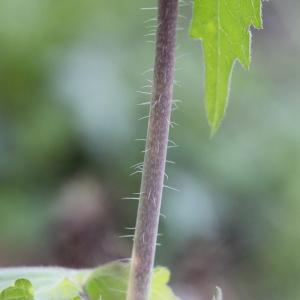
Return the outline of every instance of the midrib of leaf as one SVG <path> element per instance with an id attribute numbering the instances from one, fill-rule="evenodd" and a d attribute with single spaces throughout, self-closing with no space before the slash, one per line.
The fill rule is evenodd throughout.
<path id="1" fill-rule="evenodd" d="M 220 67 L 221 49 L 220 37 L 221 33 L 221 25 L 220 2 L 222 0 L 217 0 L 217 46 L 218 44 L 217 51 L 217 73 L 216 90 L 216 94 L 214 106 L 214 114 L 212 128 L 212 135 L 213 135 L 216 129 L 214 125 L 215 123 L 216 125 L 217 118 L 218 116 L 216 107 L 217 107 L 216 102 L 220 101 L 219 100 L 220 76 L 221 69 L 220 71 L 221 65 Z"/>

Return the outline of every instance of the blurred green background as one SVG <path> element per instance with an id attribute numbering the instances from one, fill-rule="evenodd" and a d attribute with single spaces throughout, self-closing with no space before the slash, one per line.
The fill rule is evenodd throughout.
<path id="1" fill-rule="evenodd" d="M 139 191 L 140 176 L 129 176 L 134 171 L 129 167 L 142 160 L 143 141 L 138 141 L 146 135 L 146 120 L 137 120 L 147 114 L 147 107 L 136 104 L 148 101 L 147 96 L 135 91 L 145 91 L 153 74 L 145 71 L 152 67 L 154 46 L 152 36 L 154 11 L 140 8 L 156 6 L 154 1 L 38 0 L 0 0 L 0 266 L 27 265 L 60 265 L 72 267 L 95 266 L 113 259 L 130 257 L 131 238 L 120 238 L 133 232 L 125 228 L 134 226 L 137 202 L 123 199 Z M 182 100 L 172 119 L 180 125 L 171 129 L 171 138 L 180 146 L 169 150 L 169 159 L 177 163 L 168 165 L 168 185 L 178 188 L 180 192 L 166 190 L 164 194 L 162 219 L 157 257 L 157 264 L 167 265 L 173 272 L 172 286 L 184 300 L 210 299 L 215 284 L 224 288 L 225 299 L 236 300 L 300 300 L 300 183 L 300 17 L 300 2 L 274 0 L 264 3 L 264 31 L 253 31 L 254 38 L 251 70 L 247 73 L 237 64 L 233 77 L 229 107 L 224 123 L 216 136 L 210 140 L 203 102 L 203 63 L 200 42 L 189 39 L 187 32 L 192 8 L 190 3 L 182 7 L 179 22 L 175 98 Z"/>

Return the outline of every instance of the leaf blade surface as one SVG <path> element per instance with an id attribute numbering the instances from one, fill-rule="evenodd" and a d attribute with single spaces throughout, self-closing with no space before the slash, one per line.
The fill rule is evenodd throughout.
<path id="1" fill-rule="evenodd" d="M 240 62 L 244 68 L 248 69 L 250 65 L 251 55 L 251 34 L 249 29 L 251 25 L 257 28 L 262 28 L 261 4 L 261 0 L 195 0 L 193 17 L 190 29 L 190 37 L 202 40 L 205 63 L 205 101 L 208 120 L 213 134 L 217 131 L 224 116 L 226 110 L 228 99 L 231 76 L 233 66 L 236 60 Z"/>

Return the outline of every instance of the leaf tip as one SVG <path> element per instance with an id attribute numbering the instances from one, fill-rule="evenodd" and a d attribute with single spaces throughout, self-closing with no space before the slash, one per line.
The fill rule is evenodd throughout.
<path id="1" fill-rule="evenodd" d="M 217 132 L 220 126 L 220 124 L 216 125 L 210 125 L 211 129 L 210 127 L 210 139 L 213 139 Z"/>
<path id="2" fill-rule="evenodd" d="M 225 114 L 226 106 L 225 106 L 222 111 L 217 111 L 217 110 L 215 107 L 213 111 L 211 111 L 207 110 L 207 117 L 210 128 L 210 138 L 212 139 L 216 134 L 221 126 L 223 119 Z"/>

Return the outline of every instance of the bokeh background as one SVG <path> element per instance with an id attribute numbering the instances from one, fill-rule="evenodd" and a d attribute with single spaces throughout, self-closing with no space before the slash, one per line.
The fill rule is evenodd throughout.
<path id="1" fill-rule="evenodd" d="M 146 134 L 146 119 L 137 120 L 147 114 L 147 107 L 138 104 L 147 101 L 148 95 L 137 91 L 148 91 L 153 55 L 153 30 L 155 11 L 140 8 L 155 6 L 155 1 L 137 0 L 126 1 L 64 0 L 0 0 L 0 266 L 31 265 L 59 265 L 71 267 L 90 267 L 130 255 L 131 239 L 121 236 L 133 234 L 129 228 L 134 226 L 137 203 L 133 200 L 121 199 L 139 191 L 140 175 L 129 175 L 135 171 L 129 167 L 142 160 L 143 140 Z M 156 263 L 168 266 L 172 272 L 172 286 L 184 300 L 210 299 L 215 285 L 223 287 L 225 299 L 236 300 L 300 300 L 300 183 L 300 2 L 296 0 L 264 2 L 264 31 L 252 31 L 254 36 L 251 71 L 246 72 L 237 64 L 233 76 L 229 108 L 224 123 L 216 136 L 210 140 L 203 102 L 203 62 L 200 42 L 189 39 L 187 32 L 192 8 L 190 2 L 182 6 L 179 21 L 175 98 L 181 100 L 172 118 L 178 125 L 171 129 L 171 138 L 179 147 L 170 149 L 168 159 L 177 163 L 168 165 L 168 184 L 181 192 L 166 190 L 164 194 L 162 219 Z"/>

